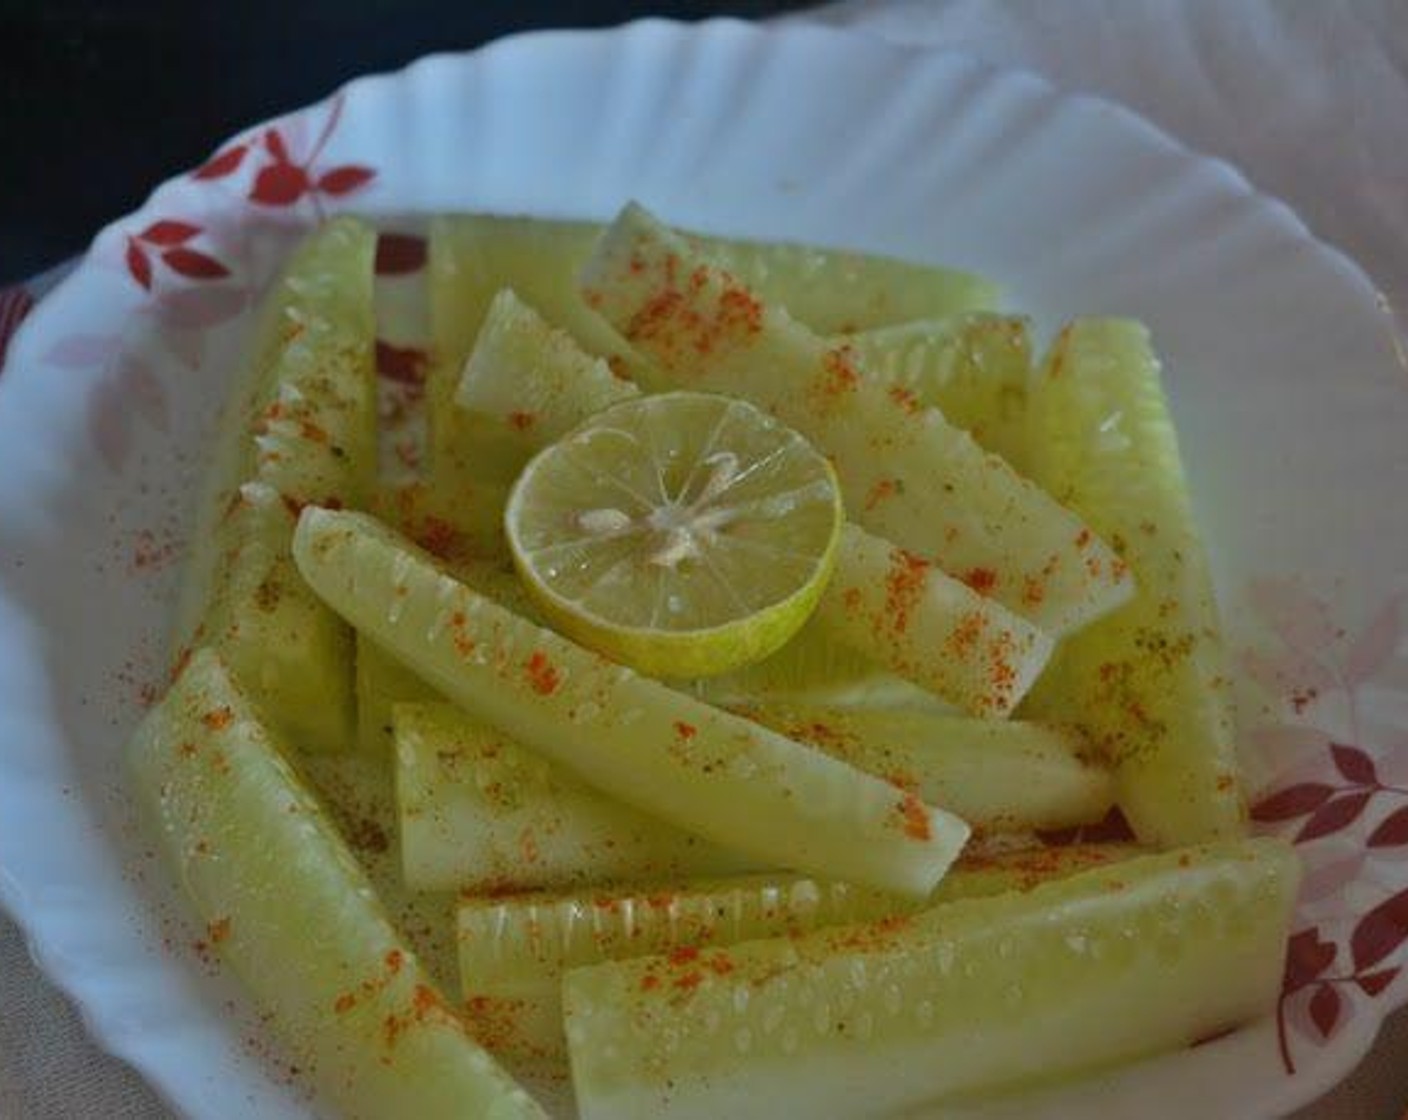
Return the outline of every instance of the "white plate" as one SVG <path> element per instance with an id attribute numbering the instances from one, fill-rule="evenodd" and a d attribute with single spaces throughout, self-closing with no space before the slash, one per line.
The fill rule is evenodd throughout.
<path id="1" fill-rule="evenodd" d="M 1250 1117 L 1280 1113 L 1325 1091 L 1365 1052 L 1386 1012 L 1408 998 L 1403 940 L 1408 911 L 1408 665 L 1400 655 L 1398 606 L 1408 555 L 1401 496 L 1408 491 L 1408 378 L 1389 320 L 1364 276 L 1226 166 L 1193 155 L 1124 110 L 950 55 L 905 51 L 827 29 L 645 23 L 606 33 L 547 33 L 506 40 L 471 55 L 430 58 L 397 75 L 356 81 L 334 100 L 242 135 L 199 173 L 166 183 L 140 211 L 103 231 L 81 268 L 41 305 L 16 341 L 0 389 L 0 898 L 26 928 L 45 971 L 78 1001 L 100 1042 L 141 1069 L 178 1108 L 193 1116 L 302 1117 L 313 1106 L 253 1026 L 236 988 L 200 964 L 165 876 L 133 829 L 116 759 L 163 662 L 162 638 L 194 474 L 246 307 L 289 235 L 332 208 L 397 216 L 457 208 L 605 217 L 633 196 L 675 221 L 717 231 L 820 241 L 968 266 L 1002 279 L 1044 330 L 1072 313 L 1130 313 L 1148 320 L 1167 359 L 1168 382 L 1248 697 L 1243 721 L 1257 797 L 1301 783 L 1260 810 L 1287 830 L 1344 826 L 1303 846 L 1313 873 L 1296 919 L 1291 981 L 1279 1021 L 984 1115 Z"/>

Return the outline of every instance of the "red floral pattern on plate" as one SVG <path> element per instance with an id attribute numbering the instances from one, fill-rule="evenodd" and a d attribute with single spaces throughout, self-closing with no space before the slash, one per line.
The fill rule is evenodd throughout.
<path id="1" fill-rule="evenodd" d="M 1389 668 L 1402 641 L 1402 595 L 1384 600 L 1355 634 L 1336 623 L 1329 605 L 1299 584 L 1288 580 L 1259 580 L 1250 586 L 1247 601 L 1277 641 L 1273 649 L 1248 651 L 1241 661 L 1247 674 L 1280 702 L 1286 722 L 1272 722 L 1254 730 L 1254 739 L 1285 763 L 1281 778 L 1253 802 L 1251 816 L 1259 831 L 1285 833 L 1300 848 L 1307 867 L 1292 932 L 1276 1019 L 1281 1061 L 1288 1076 L 1296 1073 L 1294 1035 L 1318 1045 L 1334 1037 L 1354 1015 L 1361 1001 L 1378 998 L 1394 984 L 1408 958 L 1408 889 L 1383 888 L 1373 872 L 1376 859 L 1408 857 L 1408 773 L 1398 782 L 1383 774 L 1387 767 L 1404 768 L 1406 742 L 1384 742 L 1364 724 L 1361 692 Z M 1323 709 L 1338 701 L 1339 717 Z M 1382 896 L 1364 903 L 1366 891 Z M 1320 724 L 1341 724 L 1334 733 Z"/>
<path id="2" fill-rule="evenodd" d="M 143 296 L 130 325 L 154 315 L 159 327 L 152 334 L 180 368 L 193 370 L 202 362 L 205 332 L 237 317 L 252 304 L 263 281 L 229 233 L 262 210 L 296 211 L 301 221 L 323 221 L 330 201 L 351 196 L 375 180 L 377 169 L 360 163 L 323 165 L 322 156 L 342 117 L 344 98 L 339 93 L 323 107 L 297 114 L 225 149 L 190 174 L 186 181 L 198 193 L 182 195 L 185 212 L 166 214 L 122 235 L 121 265 Z M 60 340 L 44 355 L 49 364 L 93 377 L 86 404 L 86 424 L 90 442 L 107 468 L 120 472 L 128 460 L 138 422 L 164 431 L 167 423 L 166 391 L 156 370 L 171 367 L 131 344 L 126 331 L 110 335 L 74 335 Z M 424 264 L 424 239 L 402 234 L 378 254 L 379 271 L 408 272 Z M 25 295 L 6 294 L 0 304 L 0 340 L 6 340 L 30 306 Z M 391 363 L 406 372 L 415 360 L 408 354 Z M 320 123 L 311 144 L 303 145 L 320 113 Z"/>

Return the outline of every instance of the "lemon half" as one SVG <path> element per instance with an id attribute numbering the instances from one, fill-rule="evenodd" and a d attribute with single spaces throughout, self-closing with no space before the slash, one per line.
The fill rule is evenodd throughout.
<path id="1" fill-rule="evenodd" d="M 751 404 L 719 395 L 679 392 L 633 399 L 600 412 L 529 461 L 510 493 L 505 514 L 506 534 L 519 572 L 550 621 L 567 636 L 652 676 L 693 677 L 722 673 L 755 662 L 780 648 L 805 623 L 830 577 L 844 513 L 838 483 L 830 463 L 806 439 Z"/>

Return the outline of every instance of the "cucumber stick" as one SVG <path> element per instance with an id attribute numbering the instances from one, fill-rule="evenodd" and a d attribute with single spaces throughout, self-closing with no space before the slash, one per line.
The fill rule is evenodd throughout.
<path id="1" fill-rule="evenodd" d="M 711 703 L 723 706 L 774 701 L 865 707 L 913 707 L 949 710 L 949 706 L 927 691 L 909 683 L 842 642 L 814 614 L 792 639 L 777 652 L 758 662 L 724 675 L 677 682 L 677 686 Z"/>
<path id="2" fill-rule="evenodd" d="M 581 275 L 586 298 L 677 386 L 739 395 L 759 405 L 808 437 L 834 461 L 850 514 L 862 527 L 933 562 L 953 576 L 982 582 L 987 595 L 1055 636 L 1070 631 L 1122 604 L 1133 590 L 1122 561 L 1075 516 L 947 422 L 938 410 L 922 406 L 911 393 L 868 380 L 849 346 L 830 344 L 750 292 L 736 277 L 718 268 L 634 204 L 625 210 L 600 243 Z"/>
<path id="3" fill-rule="evenodd" d="M 291 551 L 297 513 L 282 495 L 266 484 L 250 481 L 237 491 L 213 532 L 225 547 L 215 555 L 210 584 L 214 590 L 196 631 L 196 639 L 219 649 L 227 664 L 267 718 L 298 745 L 340 752 L 349 746 L 352 735 L 352 667 L 354 644 L 352 630 L 311 591 L 296 569 Z"/>
<path id="4" fill-rule="evenodd" d="M 537 1117 L 545 1115 L 475 1042 L 383 913 L 366 876 L 289 763 L 278 737 L 261 723 L 215 653 L 198 650 L 165 700 L 148 714 L 128 747 L 128 758 L 138 795 L 207 932 L 203 940 L 243 978 L 268 1022 L 331 1100 L 351 1116 L 366 1118 Z"/>
<path id="5" fill-rule="evenodd" d="M 572 893 L 533 892 L 507 898 L 465 898 L 458 908 L 458 949 L 463 998 L 488 1025 L 482 1036 L 505 1061 L 561 1060 L 567 1054 L 562 1024 L 561 982 L 566 970 L 607 961 L 736 944 L 743 941 L 802 934 L 819 928 L 884 919 L 955 899 L 1032 889 L 1040 883 L 1127 858 L 1139 850 L 1105 846 L 1073 846 L 1017 852 L 972 863 L 961 858 L 928 900 L 907 899 L 842 882 L 778 875 L 692 880 L 631 893 L 618 888 Z"/>
<path id="6" fill-rule="evenodd" d="M 912 393 L 921 404 L 938 408 L 953 425 L 969 432 L 980 446 L 1000 456 L 1025 476 L 1030 469 L 1025 405 L 1033 366 L 1028 321 L 1021 317 L 978 312 L 935 320 L 923 320 L 880 327 L 834 339 L 853 348 L 864 374 L 884 385 Z"/>
<path id="7" fill-rule="evenodd" d="M 1029 622 L 922 558 L 848 522 L 843 528 L 837 551 L 834 575 L 818 605 L 815 617 L 838 639 L 902 677 L 974 715 L 1001 718 L 1011 713 L 1041 672 L 1052 652 L 1052 639 Z"/>
<path id="8" fill-rule="evenodd" d="M 504 893 L 544 887 L 585 886 L 603 882 L 677 878 L 682 876 L 729 874 L 758 868 L 758 863 L 654 819 L 583 784 L 570 773 L 457 708 L 444 704 L 395 704 L 394 711 L 397 810 L 405 882 L 414 890 Z"/>
<path id="9" fill-rule="evenodd" d="M 768 866 L 656 820 L 600 792 L 461 709 L 444 703 L 394 704 L 397 799 L 404 878 L 412 889 L 491 893 L 739 873 Z M 1012 721 L 982 721 L 924 711 L 760 705 L 741 709 L 740 714 L 954 813 L 988 834 L 1069 827 L 1102 819 L 1113 802 L 1113 785 L 1109 773 L 1082 760 L 1080 738 L 1058 728 Z"/>
<path id="10" fill-rule="evenodd" d="M 537 620 L 536 607 L 512 568 L 502 537 L 503 493 L 493 485 L 448 486 L 443 478 L 430 483 L 413 483 L 379 489 L 371 508 L 406 537 L 420 544 L 465 583 L 515 612 Z M 399 702 L 431 702 L 441 699 L 437 692 L 361 632 L 356 637 L 356 689 L 359 750 L 388 760 L 392 754 L 392 708 Z"/>
<path id="11" fill-rule="evenodd" d="M 1021 618 L 924 561 L 848 524 L 837 552 L 836 571 L 817 612 L 832 636 L 900 677 L 977 716 L 1005 716 L 1015 707 L 1046 663 L 1052 640 Z M 465 369 L 455 401 L 487 429 L 479 439 L 466 438 L 465 447 L 502 447 L 493 458 L 517 465 L 610 404 L 639 394 L 634 383 L 614 376 L 604 362 L 589 358 L 567 334 L 556 330 L 508 290 L 495 297 Z"/>
<path id="12" fill-rule="evenodd" d="M 649 365 L 598 315 L 584 303 L 576 287 L 577 274 L 603 228 L 600 224 L 471 214 L 438 217 L 431 225 L 429 264 L 432 326 L 438 358 L 428 384 L 435 461 L 454 458 L 462 426 L 450 407 L 465 362 L 492 300 L 502 288 L 510 288 L 596 357 L 607 360 L 615 371 L 650 382 Z M 815 330 L 827 333 L 935 317 L 994 306 L 997 291 L 990 282 L 964 272 L 855 253 L 796 245 L 702 238 L 696 242 Z"/>
<path id="13" fill-rule="evenodd" d="M 366 515 L 309 508 L 301 516 L 293 550 L 302 574 L 326 602 L 460 706 L 572 771 L 588 783 L 667 822 L 770 865 L 845 878 L 903 893 L 924 895 L 933 887 L 968 838 L 964 823 L 836 760 L 608 661 L 502 608 L 440 571 L 430 558 Z"/>
<path id="14" fill-rule="evenodd" d="M 1077 732 L 1057 726 L 1016 720 L 981 720 L 915 708 L 842 708 L 793 703 L 766 702 L 738 707 L 740 713 L 793 739 L 806 742 L 866 772 L 877 775 L 963 818 L 985 833 L 1057 829 L 1102 820 L 1115 799 L 1111 772 L 1086 760 L 1087 744 Z"/>
<path id="15" fill-rule="evenodd" d="M 269 493 L 283 499 L 293 511 L 310 502 L 359 506 L 367 501 L 376 466 L 374 340 L 372 286 L 376 233 L 360 222 L 339 217 L 306 238 L 259 310 L 259 326 L 215 438 L 214 460 L 206 478 L 178 611 L 177 649 L 206 643 L 225 650 L 235 671 L 268 716 L 304 748 L 345 750 L 353 736 L 353 667 L 351 633 L 303 588 L 287 563 L 291 526 L 267 511 Z M 243 502 L 254 506 L 255 514 L 238 511 Z M 262 487 L 252 499 L 249 482 Z"/>
<path id="16" fill-rule="evenodd" d="M 718 948 L 602 964 L 568 971 L 562 990 L 573 1079 L 583 1120 L 626 1117 L 852 1117 L 888 1115 L 950 1097 L 1018 1087 L 1177 1047 L 1264 1013 L 1274 1006 L 1282 976 L 1285 931 L 1298 885 L 1295 851 L 1277 840 L 1258 840 L 1137 858 L 1039 886 L 1026 893 L 969 899 L 879 921 Z"/>
<path id="17" fill-rule="evenodd" d="M 1031 411 L 1037 477 L 1117 546 L 1139 586 L 1133 603 L 1065 642 L 1055 666 L 1060 686 L 1046 691 L 1049 714 L 1081 724 L 1095 748 L 1117 767 L 1120 805 L 1141 840 L 1163 846 L 1238 835 L 1244 831 L 1245 812 L 1238 778 L 1228 669 L 1209 571 L 1188 496 L 1176 434 L 1160 381 L 1159 365 L 1145 328 L 1132 320 L 1075 320 L 1055 340 L 1033 389 Z"/>
<path id="18" fill-rule="evenodd" d="M 493 457 L 500 472 L 511 480 L 533 453 L 556 441 L 588 417 L 612 405 L 641 395 L 634 382 L 616 375 L 605 361 L 587 354 L 567 332 L 549 323 L 509 288 L 499 292 L 491 302 L 455 392 L 454 401 L 462 416 L 459 437 L 476 461 Z"/>

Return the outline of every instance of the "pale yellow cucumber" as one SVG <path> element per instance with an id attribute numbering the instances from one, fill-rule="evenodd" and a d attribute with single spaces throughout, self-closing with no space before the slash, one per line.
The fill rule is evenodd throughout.
<path id="1" fill-rule="evenodd" d="M 1052 639 L 1029 622 L 918 556 L 847 522 L 838 545 L 835 573 L 819 603 L 815 616 L 836 638 L 902 677 L 977 717 L 1005 717 L 1015 708 L 1045 666 L 1052 650 Z"/>
<path id="2" fill-rule="evenodd" d="M 1088 760 L 1089 744 L 1073 729 L 1041 723 L 973 719 L 916 708 L 841 708 L 795 703 L 766 702 L 739 707 L 741 713 L 794 739 L 808 743 L 962 817 L 984 833 L 1058 829 L 1101 821 L 1113 804 L 1115 787 L 1111 771 Z"/>
<path id="3" fill-rule="evenodd" d="M 583 288 L 589 302 L 620 330 L 672 385 L 745 396 L 809 438 L 836 466 L 850 515 L 864 528 L 934 562 L 952 576 L 978 571 L 994 575 L 986 594 L 1055 636 L 1074 629 L 1126 602 L 1133 589 L 1123 564 L 1081 520 L 945 420 L 939 410 L 924 407 L 908 393 L 870 381 L 851 348 L 826 342 L 751 291 L 633 204 L 621 213 L 583 270 Z"/>
<path id="4" fill-rule="evenodd" d="M 1163 846 L 1238 835 L 1246 828 L 1235 750 L 1229 673 L 1210 575 L 1189 498 L 1176 434 L 1160 380 L 1160 368 L 1145 328 L 1134 321 L 1089 319 L 1072 322 L 1056 339 L 1033 388 L 1031 416 L 1037 477 L 1116 546 L 1137 580 L 1138 590 L 1132 603 L 1067 640 L 1057 659 L 1058 684 L 1044 695 L 1051 715 L 1079 723 L 1094 745 L 1117 768 L 1121 806 L 1141 840 Z"/>
<path id="5" fill-rule="evenodd" d="M 574 1086 L 583 1120 L 631 1116 L 711 1118 L 887 1116 L 953 1099 L 1059 1078 L 1179 1047 L 1272 1010 L 1282 979 L 1286 929 L 1300 872 L 1294 850 L 1278 840 L 1259 840 L 1210 846 L 1133 859 L 1038 886 L 1030 892 L 964 900 L 874 922 L 701 951 L 612 962 L 568 971 L 562 990 Z"/>
<path id="6" fill-rule="evenodd" d="M 353 738 L 353 669 L 351 633 L 302 588 L 287 559 L 291 527 L 267 512 L 271 493 L 285 501 L 293 512 L 310 501 L 355 506 L 366 502 L 376 470 L 374 339 L 372 269 L 377 234 L 359 221 L 339 217 L 314 232 L 299 247 L 258 311 L 258 325 L 213 440 L 214 452 L 205 479 L 180 599 L 175 637 L 178 651 L 209 643 L 224 648 L 234 669 L 265 713 L 305 749 L 347 749 Z M 235 509 L 247 502 L 255 512 Z"/>
<path id="7" fill-rule="evenodd" d="M 509 287 L 554 325 L 568 332 L 589 354 L 607 361 L 615 372 L 650 382 L 649 366 L 618 333 L 584 303 L 576 287 L 577 276 L 603 227 L 596 223 L 470 214 L 441 216 L 431 223 L 429 262 L 432 321 L 437 357 L 428 382 L 435 460 L 442 463 L 453 458 L 461 427 L 450 405 L 465 362 L 495 295 Z M 820 333 L 855 330 L 995 306 L 996 288 L 989 282 L 965 272 L 858 253 L 791 244 L 700 238 L 696 242 Z"/>
<path id="8" fill-rule="evenodd" d="M 968 829 L 961 821 L 823 754 L 632 672 L 504 609 L 440 571 L 427 555 L 366 515 L 309 508 L 301 519 L 293 550 L 303 575 L 327 602 L 455 702 L 608 794 L 677 826 L 763 862 L 808 873 L 824 873 L 904 893 L 923 894 L 931 890 L 966 841 Z"/>
<path id="9" fill-rule="evenodd" d="M 978 312 L 942 319 L 929 319 L 884 326 L 835 339 L 852 347 L 865 374 L 888 387 L 910 391 L 921 404 L 938 408 L 954 426 L 968 431 L 980 446 L 999 455 L 1025 476 L 1029 466 L 1026 406 L 1033 365 L 1028 322 L 1023 317 Z"/>
<path id="10" fill-rule="evenodd" d="M 499 892 L 734 873 L 758 868 L 757 862 L 654 819 L 585 785 L 566 770 L 456 707 L 442 704 L 395 704 L 396 788 L 404 878 L 413 889 L 433 891 Z"/>
<path id="11" fill-rule="evenodd" d="M 269 1027 L 279 1036 L 292 1059 L 346 1115 L 366 1118 L 537 1117 L 545 1115 L 477 1043 L 391 925 L 364 873 L 285 756 L 286 750 L 274 732 L 262 723 L 216 654 L 204 648 L 195 654 L 171 691 L 140 725 L 126 752 L 136 792 L 204 929 L 202 943 L 242 978 Z"/>
<path id="12" fill-rule="evenodd" d="M 907 914 L 941 902 L 1032 889 L 1041 883 L 1130 857 L 1139 850 L 1114 846 L 1076 846 L 1015 852 L 978 861 L 961 858 L 928 900 L 908 899 L 842 882 L 773 875 L 679 881 L 634 891 L 612 888 L 572 892 L 534 892 L 498 898 L 465 898 L 458 908 L 458 942 L 462 991 L 485 1044 L 508 1061 L 559 1062 L 567 1051 L 562 1025 L 561 980 L 567 970 L 585 965 L 664 953 L 682 953 L 762 938 L 799 935 L 816 929 Z"/>

